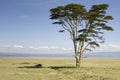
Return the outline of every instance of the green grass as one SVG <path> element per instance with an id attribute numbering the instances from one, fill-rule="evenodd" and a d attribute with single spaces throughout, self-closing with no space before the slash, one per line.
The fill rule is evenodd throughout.
<path id="1" fill-rule="evenodd" d="M 85 59 L 82 61 L 82 65 L 81 68 L 77 69 L 75 67 L 75 60 L 73 59 L 0 59 L 0 80 L 120 80 L 120 60 L 105 60 L 89 59 Z M 24 66 L 33 66 L 37 64 L 42 64 L 43 67 L 41 68 L 27 68 Z"/>

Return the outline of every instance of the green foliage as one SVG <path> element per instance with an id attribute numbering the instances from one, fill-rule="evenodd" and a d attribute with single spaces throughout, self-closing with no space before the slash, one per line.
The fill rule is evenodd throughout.
<path id="1" fill-rule="evenodd" d="M 84 50 L 88 50 L 88 49 L 91 50 L 90 47 L 95 49 L 95 47 L 99 47 L 99 43 L 105 42 L 104 41 L 103 34 L 104 34 L 103 30 L 109 31 L 113 31 L 113 28 L 109 26 L 106 24 L 108 21 L 113 19 L 112 16 L 110 16 L 106 15 L 106 10 L 108 9 L 108 5 L 106 4 L 101 4 L 97 5 L 93 5 L 91 9 L 85 13 L 87 13 L 88 14 L 84 14 L 86 23 L 85 25 L 87 26 L 83 27 L 83 29 L 80 29 L 78 32 L 80 33 L 79 38 L 80 36 L 79 40 L 82 44 L 83 40 L 85 45 L 86 44 L 88 46 L 84 47 Z M 85 49 L 86 47 L 87 49 Z"/>
<path id="2" fill-rule="evenodd" d="M 79 22 L 82 20 L 83 16 L 86 11 L 83 5 L 77 4 L 69 4 L 65 6 L 61 6 L 51 9 L 50 8 L 51 16 L 50 14 L 50 19 L 55 20 L 57 21 L 53 22 L 53 24 L 57 24 L 62 25 L 62 27 L 66 30 L 71 33 L 73 32 L 73 29 L 78 23 L 79 25 L 78 21 Z"/>
<path id="3" fill-rule="evenodd" d="M 51 14 L 51 18 L 49 19 L 62 19 L 60 20 L 65 19 L 74 20 L 78 18 L 78 16 L 80 16 L 84 15 L 85 9 L 83 8 L 85 7 L 79 4 L 69 4 L 65 6 L 60 6 L 56 8 L 54 8 L 50 10 Z"/>

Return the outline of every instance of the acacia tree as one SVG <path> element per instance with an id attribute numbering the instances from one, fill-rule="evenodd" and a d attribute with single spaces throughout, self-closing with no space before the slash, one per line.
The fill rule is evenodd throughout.
<path id="1" fill-rule="evenodd" d="M 71 38 L 73 42 L 75 55 L 76 62 L 76 66 L 77 68 L 80 67 L 81 62 L 83 53 L 86 51 L 90 51 L 96 47 L 99 47 L 99 44 L 104 42 L 103 33 L 104 33 L 103 30 L 107 30 L 111 31 L 113 30 L 112 27 L 111 27 L 106 24 L 108 21 L 113 19 L 112 16 L 106 15 L 106 11 L 109 5 L 105 4 L 94 5 L 87 11 L 84 5 L 78 4 L 67 4 L 69 5 L 61 6 L 54 8 L 50 9 L 51 15 L 50 14 L 50 19 L 55 20 L 53 23 L 54 24 L 58 24 L 62 26 L 63 30 L 60 30 L 60 32 L 62 32 L 66 31 L 70 33 Z"/>

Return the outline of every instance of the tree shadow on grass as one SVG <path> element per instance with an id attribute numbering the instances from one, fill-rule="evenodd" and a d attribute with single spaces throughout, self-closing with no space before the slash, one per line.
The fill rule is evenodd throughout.
<path id="1" fill-rule="evenodd" d="M 42 68 L 42 64 L 38 64 L 33 66 L 28 66 L 16 67 L 19 68 L 29 68 L 27 69 L 34 68 Z"/>
<path id="2" fill-rule="evenodd" d="M 73 68 L 77 68 L 73 66 L 50 66 L 49 68 L 56 70 L 60 69 Z"/>

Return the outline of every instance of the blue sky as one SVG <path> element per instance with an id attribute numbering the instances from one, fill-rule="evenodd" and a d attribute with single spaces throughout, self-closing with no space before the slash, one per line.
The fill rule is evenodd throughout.
<path id="1" fill-rule="evenodd" d="M 60 27 L 62 26 L 54 25 L 52 24 L 52 20 L 49 19 L 50 15 L 49 9 L 59 6 L 64 5 L 71 3 L 77 3 L 81 4 L 86 5 L 87 8 L 90 8 L 91 5 L 96 4 L 100 4 L 105 3 L 109 4 L 109 8 L 107 12 L 114 17 L 114 20 L 110 21 L 108 24 L 114 28 L 114 31 L 112 32 L 105 32 L 105 36 L 106 40 L 105 44 L 102 44 L 100 48 L 95 51 L 120 51 L 120 28 L 120 22 L 119 24 L 120 19 L 119 15 L 120 11 L 119 12 L 120 4 L 119 6 L 120 1 L 118 0 L 74 0 L 0 0 L 0 52 L 4 52 L 27 53 L 68 53 L 73 52 L 73 47 L 72 42 L 68 33 L 67 32 L 63 33 L 59 33 L 58 31 L 63 28 Z"/>

